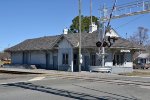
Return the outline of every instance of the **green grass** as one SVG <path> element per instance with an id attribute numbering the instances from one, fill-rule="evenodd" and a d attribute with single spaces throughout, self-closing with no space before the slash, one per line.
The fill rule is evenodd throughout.
<path id="1" fill-rule="evenodd" d="M 3 65 L 4 64 L 1 60 L 0 63 L 0 65 Z"/>
<path id="2" fill-rule="evenodd" d="M 142 71 L 144 72 L 140 71 L 133 71 L 132 73 L 128 73 L 120 74 L 119 75 L 132 76 L 150 76 L 150 71 L 148 72 L 146 72 Z"/>

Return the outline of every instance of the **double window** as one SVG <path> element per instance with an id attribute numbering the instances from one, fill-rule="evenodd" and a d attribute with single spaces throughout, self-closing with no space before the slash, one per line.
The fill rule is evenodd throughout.
<path id="1" fill-rule="evenodd" d="M 114 55 L 113 63 L 114 67 L 116 65 L 123 65 L 123 64 L 125 61 L 124 54 L 116 54 L 118 55 Z M 127 62 L 127 61 L 126 60 L 126 62 Z"/>
<path id="2" fill-rule="evenodd" d="M 66 64 L 68 64 L 68 54 L 66 53 L 65 52 L 62 56 L 62 64 L 68 65 Z"/>

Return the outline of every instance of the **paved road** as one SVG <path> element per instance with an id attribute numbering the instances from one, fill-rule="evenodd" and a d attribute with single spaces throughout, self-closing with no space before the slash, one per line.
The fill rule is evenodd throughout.
<path id="1" fill-rule="evenodd" d="M 0 85 L 0 100 L 60 100 L 71 100 L 75 99 L 82 100 L 149 100 L 150 96 L 150 78 L 141 78 L 135 77 L 137 78 L 128 77 L 124 77 L 98 78 L 93 78 L 93 79 L 86 77 L 82 77 L 78 78 L 74 77 L 65 77 L 45 75 L 46 76 L 40 75 L 16 75 L 4 74 L 0 74 Z M 13 79 L 13 83 L 9 81 L 9 80 Z M 1 78 L 5 76 L 6 80 Z"/>
<path id="2" fill-rule="evenodd" d="M 0 84 L 10 83 L 23 82 L 34 78 L 40 76 L 40 74 L 12 74 L 0 73 Z"/>

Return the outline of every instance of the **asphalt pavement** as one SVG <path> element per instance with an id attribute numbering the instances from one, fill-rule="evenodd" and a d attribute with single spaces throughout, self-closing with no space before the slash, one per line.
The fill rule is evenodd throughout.
<path id="1" fill-rule="evenodd" d="M 76 76 L 74 75 L 68 74 L 64 75 L 60 74 L 51 74 L 53 75 L 47 74 L 22 74 L 24 75 L 16 74 L 0 74 L 0 100 L 60 100 L 111 100 L 149 100 L 150 96 L 150 78 L 140 77 L 132 77 L 116 76 L 116 75 L 109 77 L 110 74 L 106 75 L 107 74 L 104 74 L 100 77 L 101 74 L 95 73 L 90 77 L 84 75 L 87 75 L 83 72 L 84 74 Z"/>

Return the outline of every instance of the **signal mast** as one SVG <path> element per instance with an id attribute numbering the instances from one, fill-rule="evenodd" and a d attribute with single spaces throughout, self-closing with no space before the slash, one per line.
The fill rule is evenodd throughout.
<path id="1" fill-rule="evenodd" d="M 101 32 L 99 32 L 99 40 L 101 41 L 98 41 L 100 45 L 98 46 L 99 48 L 102 47 L 102 54 L 101 52 L 102 58 L 102 67 L 105 67 L 105 55 L 106 55 L 105 51 L 105 47 L 106 46 L 110 47 L 111 45 L 110 43 L 110 46 L 106 45 L 109 44 L 105 41 L 106 37 L 106 33 L 110 31 L 111 27 L 110 25 L 110 21 L 113 19 L 117 19 L 126 17 L 133 16 L 137 15 L 150 13 L 150 0 L 144 1 L 138 1 L 125 4 L 117 6 L 116 7 L 117 0 L 115 0 L 113 7 L 114 8 L 106 8 L 105 4 L 103 7 L 103 9 L 101 9 L 102 15 L 100 18 L 100 26 L 101 26 L 99 30 L 103 31 Z M 116 37 L 108 37 L 108 40 L 111 44 L 110 40 L 111 42 L 111 40 L 115 41 L 116 39 Z M 102 37 L 102 38 L 100 37 L 101 35 Z M 106 25 L 107 22 L 107 27 Z M 104 47 L 104 43 L 105 45 Z"/>

